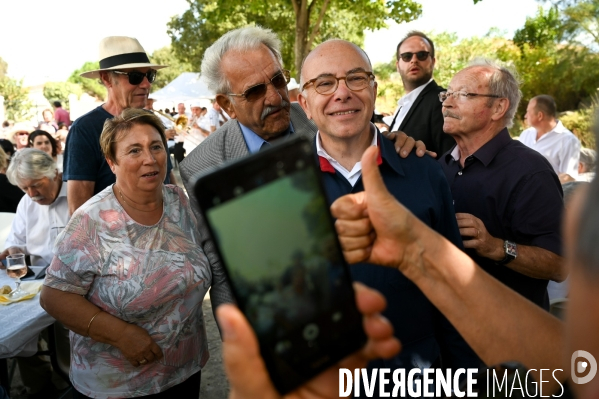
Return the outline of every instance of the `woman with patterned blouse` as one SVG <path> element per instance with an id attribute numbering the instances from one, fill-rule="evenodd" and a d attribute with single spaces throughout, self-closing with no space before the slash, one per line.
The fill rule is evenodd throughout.
<path id="1" fill-rule="evenodd" d="M 142 110 L 126 109 L 121 115 L 105 122 L 100 141 L 107 162 L 116 177 L 116 183 L 91 198 L 73 214 L 66 228 L 56 240 L 54 251 L 55 256 L 48 270 L 41 297 L 41 304 L 48 312 L 71 330 L 71 364 L 70 377 L 79 398 L 123 398 L 144 396 L 154 398 L 199 398 L 200 370 L 209 358 L 201 304 L 211 282 L 211 271 L 206 257 L 199 246 L 198 229 L 186 195 L 176 186 L 163 184 L 166 173 L 167 145 L 163 126 L 157 117 Z"/>

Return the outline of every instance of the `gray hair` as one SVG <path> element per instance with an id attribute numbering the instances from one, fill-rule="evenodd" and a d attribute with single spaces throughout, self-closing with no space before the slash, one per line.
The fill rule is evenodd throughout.
<path id="1" fill-rule="evenodd" d="M 581 148 L 580 153 L 580 163 L 584 164 L 585 166 L 585 172 L 590 172 L 594 170 L 595 168 L 597 155 L 596 151 L 588 148 Z"/>
<path id="2" fill-rule="evenodd" d="M 519 88 L 519 83 L 517 73 L 507 68 L 492 60 L 483 58 L 476 58 L 468 64 L 466 69 L 474 67 L 487 67 L 495 70 L 488 81 L 490 93 L 495 94 L 508 99 L 509 103 L 509 107 L 504 116 L 505 127 L 509 128 L 513 126 L 513 122 L 522 94 Z M 488 103 L 490 107 L 494 99 L 490 98 Z"/>
<path id="3" fill-rule="evenodd" d="M 13 156 L 7 170 L 6 175 L 10 183 L 16 186 L 20 186 L 23 180 L 35 180 L 45 178 L 54 179 L 58 173 L 56 164 L 50 155 L 38 149 L 29 148 L 25 148 L 16 152 Z"/>
<path id="4" fill-rule="evenodd" d="M 231 92 L 231 85 L 222 72 L 221 65 L 222 59 L 227 52 L 232 51 L 245 52 L 258 49 L 264 44 L 270 50 L 282 66 L 283 64 L 280 50 L 281 46 L 281 42 L 277 36 L 272 30 L 256 26 L 246 26 L 246 27 L 233 30 L 228 32 L 220 38 L 205 51 L 201 65 L 201 75 L 210 90 L 217 94 L 225 94 Z"/>
<path id="5" fill-rule="evenodd" d="M 597 237 L 599 237 L 599 179 L 595 178 L 590 184 L 582 210 L 579 216 L 580 220 L 580 226 L 579 224 L 577 246 L 575 250 L 576 257 L 581 263 L 586 270 L 596 277 L 599 277 L 599 247 L 597 244 Z M 599 146 L 599 113 L 595 120 L 594 129 L 596 142 Z"/>

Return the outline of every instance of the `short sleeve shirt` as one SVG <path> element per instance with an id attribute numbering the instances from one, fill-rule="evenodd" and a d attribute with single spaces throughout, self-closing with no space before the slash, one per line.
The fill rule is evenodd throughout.
<path id="1" fill-rule="evenodd" d="M 220 125 L 219 116 L 218 110 L 217 112 L 214 108 L 210 108 L 207 114 L 210 126 L 215 126 L 217 129 Z"/>
<path id="2" fill-rule="evenodd" d="M 449 183 L 454 201 L 456 213 L 469 213 L 482 220 L 489 233 L 494 237 L 515 242 L 522 245 L 534 246 L 548 250 L 561 256 L 561 237 L 560 226 L 563 209 L 563 194 L 559 180 L 550 164 L 542 155 L 510 137 L 509 132 L 506 128 L 466 159 L 463 169 L 450 150 L 439 159 Z M 493 260 L 479 256 L 473 249 L 466 249 L 467 254 L 487 272 L 514 290 L 540 306 L 548 308 L 547 280 L 528 277 L 505 266 L 497 265 Z"/>
<path id="3" fill-rule="evenodd" d="M 163 187 L 164 201 L 164 212 L 159 222 L 152 226 L 141 225 L 131 219 L 114 196 L 112 186 L 108 187 L 77 210 L 57 240 L 54 248 L 55 256 L 48 270 L 44 284 L 56 289 L 81 295 L 104 311 L 122 320 L 145 329 L 163 351 L 164 359 L 134 368 L 117 348 L 71 332 L 71 379 L 75 388 L 85 395 L 96 398 L 144 396 L 161 392 L 184 381 L 203 367 L 209 357 L 201 303 L 211 283 L 211 271 L 206 257 L 198 244 L 198 230 L 186 196 L 179 187 L 167 185 Z"/>
<path id="4" fill-rule="evenodd" d="M 63 181 L 74 180 L 95 182 L 94 191 L 94 195 L 98 193 L 116 181 L 116 177 L 111 170 L 102 152 L 99 141 L 103 128 L 104 122 L 108 119 L 112 119 L 114 116 L 106 111 L 101 105 L 76 120 L 69 131 L 65 147 L 63 166 Z M 170 158 L 167 158 L 167 172 L 165 183 L 170 183 L 170 173 L 172 166 L 170 162 Z"/>

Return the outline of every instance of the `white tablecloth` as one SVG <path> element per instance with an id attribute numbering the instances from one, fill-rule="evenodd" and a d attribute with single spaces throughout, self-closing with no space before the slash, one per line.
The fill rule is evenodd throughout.
<path id="1" fill-rule="evenodd" d="M 12 357 L 17 355 L 22 356 L 30 356 L 37 352 L 37 347 L 38 335 L 43 329 L 52 324 L 55 320 L 40 307 L 39 300 L 40 294 L 38 293 L 34 298 L 4 306 L 0 304 L 0 358 Z M 15 280 L 8 277 L 5 270 L 0 270 L 0 287 L 4 285 L 10 285 L 13 289 L 15 286 Z"/>

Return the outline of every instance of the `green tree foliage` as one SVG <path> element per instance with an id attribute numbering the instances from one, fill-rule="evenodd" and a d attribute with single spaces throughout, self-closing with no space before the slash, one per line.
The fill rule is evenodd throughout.
<path id="1" fill-rule="evenodd" d="M 0 56 L 0 78 L 3 78 L 6 74 L 8 69 L 8 65 Z"/>
<path id="2" fill-rule="evenodd" d="M 561 36 L 561 28 L 559 20 L 559 13 L 557 7 L 552 7 L 546 11 L 540 6 L 535 17 L 527 17 L 524 27 L 515 32 L 513 40 L 522 50 L 525 43 L 531 47 L 538 48 L 550 45 L 558 40 Z"/>
<path id="3" fill-rule="evenodd" d="M 84 92 L 100 100 L 105 100 L 107 92 L 105 86 L 97 79 L 91 79 L 78 76 L 82 73 L 93 70 L 99 69 L 99 63 L 95 62 L 85 62 L 82 67 L 74 71 L 68 79 L 68 82 L 80 85 L 83 91 Z"/>
<path id="4" fill-rule="evenodd" d="M 574 110 L 580 107 L 584 102 L 588 102 L 599 86 L 599 70 L 588 66 L 598 65 L 599 55 L 596 51 L 579 43 L 562 40 L 571 21 L 571 15 L 575 15 L 577 9 L 586 10 L 591 2 L 599 4 L 599 0 L 587 0 L 566 5 L 565 10 L 556 6 L 547 11 L 540 8 L 535 16 L 527 18 L 526 25 L 515 33 L 514 41 L 520 49 L 520 56 L 514 60 L 522 81 L 523 102 L 520 106 L 520 114 L 524 113 L 528 100 L 538 94 L 548 94 L 555 98 L 559 111 Z M 571 14 L 565 15 L 566 10 Z M 566 4 L 561 2 L 562 7 Z"/>
<path id="5" fill-rule="evenodd" d="M 194 72 L 194 68 L 189 63 L 180 61 L 175 55 L 170 46 L 166 46 L 156 50 L 149 57 L 152 63 L 160 65 L 167 65 L 170 67 L 159 70 L 155 81 L 152 85 L 152 92 L 161 89 L 177 77 L 184 72 Z M 199 65 L 195 71 L 195 72 L 199 72 Z"/>
<path id="6" fill-rule="evenodd" d="M 563 39 L 586 46 L 592 46 L 596 51 L 599 46 L 599 0 L 541 0 L 545 3 L 550 3 L 560 10 L 560 33 Z"/>
<path id="7" fill-rule="evenodd" d="M 67 82 L 47 82 L 44 86 L 43 92 L 44 96 L 51 104 L 55 101 L 60 101 L 65 108 L 70 109 L 69 99 L 68 98 L 70 94 L 74 94 L 79 97 L 83 92 L 82 87 L 78 84 Z"/>
<path id="8" fill-rule="evenodd" d="M 168 33 L 171 38 L 173 49 L 177 57 L 198 69 L 204 52 L 212 43 L 229 30 L 250 24 L 260 25 L 271 29 L 278 34 L 283 44 L 282 50 L 284 63 L 295 75 L 299 71 L 302 60 L 315 44 L 332 37 L 347 39 L 361 45 L 363 41 L 363 33 L 365 29 L 375 30 L 386 27 L 385 20 L 392 20 L 398 23 L 410 21 L 418 17 L 421 12 L 421 6 L 413 0 L 289 0 L 278 2 L 267 2 L 255 0 L 233 0 L 222 2 L 215 0 L 187 0 L 190 8 L 180 16 L 173 17 L 168 26 Z"/>
<path id="9" fill-rule="evenodd" d="M 6 113 L 6 118 L 17 122 L 25 120 L 32 105 L 28 97 L 28 89 L 23 88 L 22 81 L 14 80 L 6 76 L 0 78 L 0 93 L 4 98 L 4 102 Z"/>

